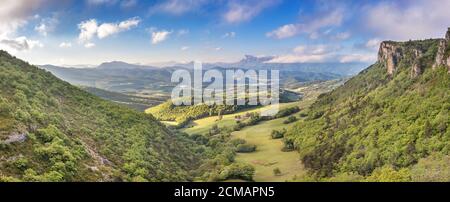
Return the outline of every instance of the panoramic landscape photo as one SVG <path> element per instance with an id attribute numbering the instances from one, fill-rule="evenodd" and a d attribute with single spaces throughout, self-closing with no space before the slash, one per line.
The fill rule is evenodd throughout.
<path id="1" fill-rule="evenodd" d="M 421 0 L 346 0 L 342 1 L 300 0 L 3 0 L 0 4 L 0 182 L 450 182 L 450 0 L 433 1 Z"/>

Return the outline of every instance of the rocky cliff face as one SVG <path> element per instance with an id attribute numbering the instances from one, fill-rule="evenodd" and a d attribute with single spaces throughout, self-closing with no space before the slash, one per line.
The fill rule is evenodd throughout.
<path id="1" fill-rule="evenodd" d="M 436 56 L 435 63 L 433 66 L 433 70 L 434 69 L 440 66 L 446 66 L 448 70 L 449 74 L 450 72 L 450 28 L 448 28 L 445 39 L 441 39 L 439 42 L 438 51 Z"/>
<path id="2" fill-rule="evenodd" d="M 399 46 L 394 42 L 393 42 L 386 41 L 381 43 L 379 52 L 378 57 L 378 61 L 384 63 L 388 73 L 390 75 L 394 74 L 395 71 L 398 64 L 398 63 L 403 56 L 403 51 L 401 47 Z"/>
<path id="3" fill-rule="evenodd" d="M 411 77 L 416 77 L 420 75 L 427 66 L 423 61 L 424 53 L 430 48 L 419 44 L 414 46 L 415 41 L 405 42 L 401 42 L 385 41 L 381 43 L 378 55 L 378 61 L 384 64 L 388 74 L 392 76 L 397 71 L 399 67 L 399 63 L 402 61 L 410 65 L 410 73 Z M 433 69 L 443 66 L 447 68 L 450 74 L 450 28 L 449 28 L 444 39 L 431 40 L 432 43 L 438 43 L 438 49 L 435 57 L 433 63 Z"/>

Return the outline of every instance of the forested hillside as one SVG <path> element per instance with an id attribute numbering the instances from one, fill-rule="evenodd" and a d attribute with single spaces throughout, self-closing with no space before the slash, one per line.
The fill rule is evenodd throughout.
<path id="1" fill-rule="evenodd" d="M 175 136 L 151 116 L 101 99 L 67 83 L 47 72 L 11 56 L 4 51 L 0 51 L 0 181 L 155 181 L 187 181 L 192 179 L 187 171 L 193 169 L 198 159 L 192 150 L 193 142 L 181 136 Z"/>
<path id="2" fill-rule="evenodd" d="M 450 180 L 450 162 L 448 161 L 450 150 L 450 60 L 449 56 L 450 34 L 450 29 L 445 39 L 434 39 L 419 41 L 397 42 L 388 41 L 381 44 L 378 62 L 348 81 L 344 85 L 329 93 L 321 95 L 311 107 L 307 118 L 296 125 L 293 129 L 288 132 L 286 142 L 294 143 L 295 147 L 300 153 L 301 159 L 314 180 L 324 180 L 355 181 L 359 180 L 378 181 L 443 181 Z"/>

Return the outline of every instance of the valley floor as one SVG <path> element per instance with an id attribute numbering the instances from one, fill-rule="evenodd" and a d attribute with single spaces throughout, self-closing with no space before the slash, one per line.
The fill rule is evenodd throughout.
<path id="1" fill-rule="evenodd" d="M 272 130 L 282 130 L 280 129 L 291 127 L 292 124 L 283 124 L 283 121 L 287 118 L 281 118 L 279 119 L 263 122 L 257 125 L 245 128 L 241 131 L 232 132 L 232 138 L 238 138 L 245 139 L 249 144 L 253 144 L 257 146 L 257 151 L 250 153 L 238 153 L 236 157 L 236 161 L 251 164 L 255 169 L 255 173 L 254 180 L 261 182 L 273 182 L 290 180 L 297 176 L 298 177 L 306 173 L 296 151 L 286 152 L 280 151 L 283 147 L 282 139 L 271 139 L 270 135 Z M 278 168 L 282 173 L 276 176 L 273 171 L 273 170 Z"/>
<path id="2" fill-rule="evenodd" d="M 282 151 L 283 145 L 282 139 L 271 139 L 271 134 L 272 130 L 277 130 L 288 129 L 296 123 L 285 124 L 282 122 L 289 117 L 282 118 L 261 122 L 256 125 L 246 127 L 239 131 L 231 132 L 232 138 L 238 138 L 246 140 L 248 144 L 253 144 L 257 146 L 256 151 L 251 153 L 238 153 L 236 157 L 236 162 L 248 163 L 255 168 L 254 180 L 258 182 L 278 182 L 289 181 L 296 177 L 300 177 L 306 173 L 297 151 L 285 152 Z M 227 115 L 224 115 L 220 121 L 217 116 L 209 117 L 193 121 L 187 128 L 182 129 L 182 131 L 191 134 L 206 134 L 216 124 L 219 128 L 226 127 L 231 127 L 236 124 L 235 115 L 243 115 L 249 112 L 258 112 L 265 108 L 258 108 Z M 342 84 L 344 81 L 336 81 L 332 82 L 312 85 L 301 89 L 298 91 L 305 94 L 301 101 L 280 104 L 280 109 L 297 106 L 302 110 L 292 115 L 297 117 L 315 101 L 318 95 Z M 276 168 L 282 172 L 277 175 L 273 174 Z M 175 123 L 165 123 L 170 125 Z M 234 180 L 226 180 L 229 181 L 236 181 Z"/>

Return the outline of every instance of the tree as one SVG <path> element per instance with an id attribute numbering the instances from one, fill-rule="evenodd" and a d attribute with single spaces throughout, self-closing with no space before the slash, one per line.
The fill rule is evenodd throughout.
<path id="1" fill-rule="evenodd" d="M 255 169 L 251 165 L 240 163 L 234 163 L 228 166 L 227 166 L 220 172 L 219 176 L 219 180 L 236 179 L 240 179 L 244 180 L 253 181 L 253 176 L 255 172 Z"/>
<path id="2" fill-rule="evenodd" d="M 274 139 L 278 139 L 283 138 L 286 132 L 286 129 L 282 128 L 284 129 L 280 131 L 276 130 L 272 130 L 271 134 L 271 138 Z"/>

